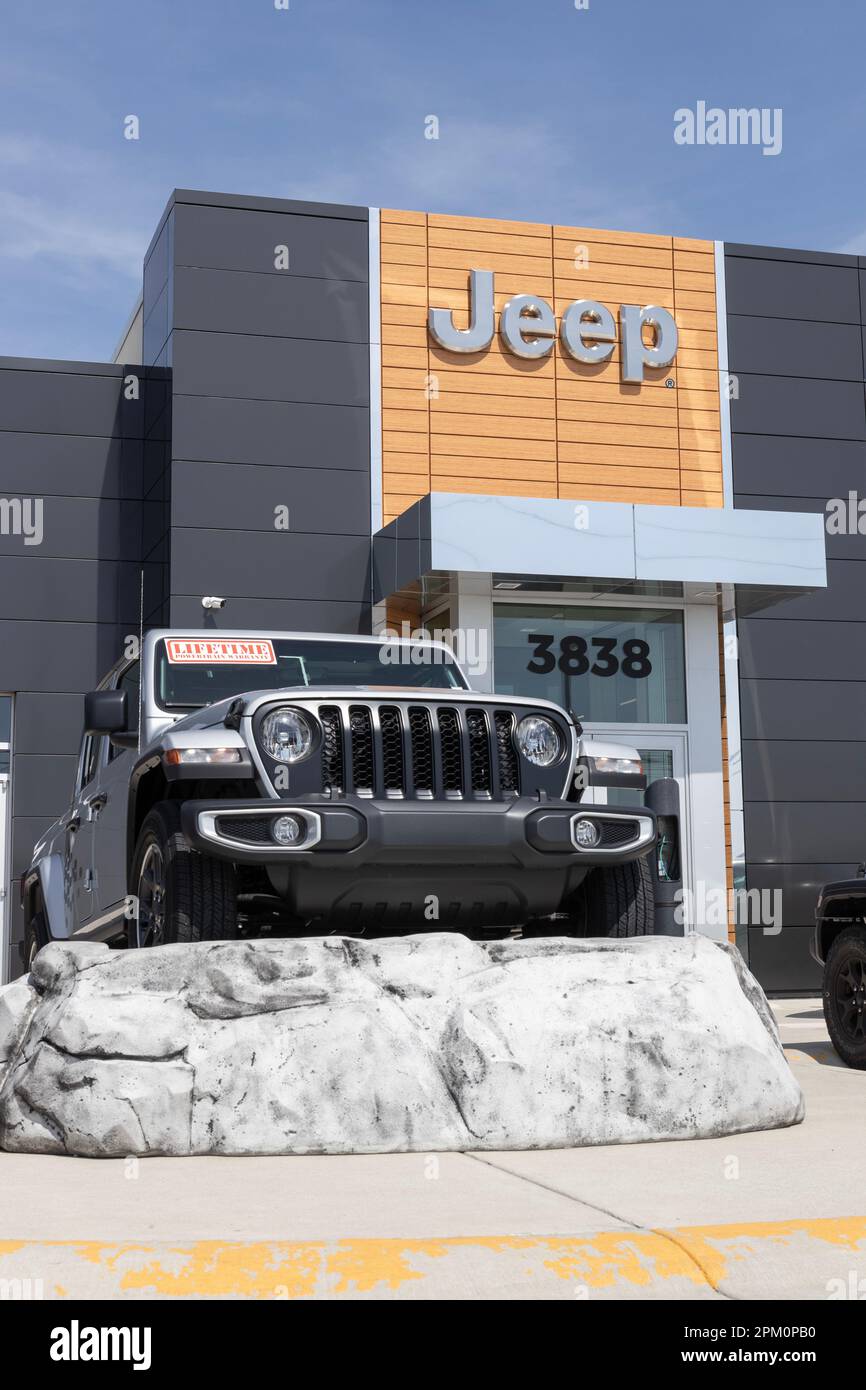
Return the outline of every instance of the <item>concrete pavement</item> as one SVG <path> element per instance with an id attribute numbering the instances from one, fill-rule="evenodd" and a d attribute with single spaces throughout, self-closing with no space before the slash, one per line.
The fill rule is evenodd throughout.
<path id="1" fill-rule="evenodd" d="M 850 1072 L 832 1054 L 817 999 L 775 1005 L 786 1050 L 806 1094 L 807 1116 L 801 1127 L 716 1140 L 520 1153 L 327 1157 L 91 1160 L 0 1154 L 0 1298 L 32 1291 L 51 1297 L 464 1298 L 562 1299 L 633 1298 L 693 1299 L 866 1297 L 866 1073 Z"/>

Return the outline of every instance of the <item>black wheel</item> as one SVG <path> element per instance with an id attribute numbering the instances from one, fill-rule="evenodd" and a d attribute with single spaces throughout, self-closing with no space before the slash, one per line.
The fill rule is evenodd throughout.
<path id="1" fill-rule="evenodd" d="M 180 830 L 180 810 L 174 802 L 161 802 L 152 809 L 143 822 L 136 847 L 129 890 L 138 898 L 138 921 L 130 920 L 129 945 L 148 946 L 214 940 L 227 940 L 237 937 L 237 907 L 236 874 L 232 864 L 200 854 L 188 846 Z"/>
<path id="2" fill-rule="evenodd" d="M 831 1040 L 836 1051 L 849 1067 L 866 1070 L 866 928 L 860 925 L 845 928 L 833 941 L 828 952 L 824 970 L 823 993 L 824 1015 Z"/>
<path id="3" fill-rule="evenodd" d="M 632 937 L 652 934 L 654 925 L 654 897 L 649 856 L 645 856 L 623 864 L 594 869 L 588 876 L 584 884 L 586 913 L 585 920 L 585 934 L 592 937 Z"/>
<path id="4" fill-rule="evenodd" d="M 31 970 L 36 956 L 48 939 L 47 925 L 45 921 L 44 913 L 40 910 L 34 916 L 27 925 L 25 934 L 23 963 L 28 974 Z"/>

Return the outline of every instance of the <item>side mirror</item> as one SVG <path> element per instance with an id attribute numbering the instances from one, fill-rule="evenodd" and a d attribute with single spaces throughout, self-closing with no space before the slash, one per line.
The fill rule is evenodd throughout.
<path id="1" fill-rule="evenodd" d="M 85 697 L 84 720 L 85 732 L 97 736 L 107 736 L 115 742 L 124 745 L 133 737 L 128 728 L 127 695 L 126 690 L 100 690 L 88 692 Z"/>

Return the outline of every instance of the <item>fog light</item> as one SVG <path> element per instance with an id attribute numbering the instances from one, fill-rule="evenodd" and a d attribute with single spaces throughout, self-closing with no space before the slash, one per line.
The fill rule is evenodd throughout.
<path id="1" fill-rule="evenodd" d="M 295 844 L 302 839 L 304 832 L 304 826 L 301 820 L 293 815 L 283 815 L 274 820 L 271 829 L 272 838 L 278 845 L 287 846 Z"/>
<path id="2" fill-rule="evenodd" d="M 580 819 L 573 823 L 573 840 L 576 846 L 582 849 L 592 849 L 598 845 L 600 838 L 600 830 L 595 822 L 585 819 Z"/>

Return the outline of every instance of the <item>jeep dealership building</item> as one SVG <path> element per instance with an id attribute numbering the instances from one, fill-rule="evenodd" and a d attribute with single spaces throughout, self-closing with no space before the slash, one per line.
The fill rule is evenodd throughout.
<path id="1" fill-rule="evenodd" d="M 687 921 L 710 936 L 735 938 L 766 990 L 807 991 L 819 981 L 807 948 L 818 886 L 852 874 L 866 854 L 866 547 L 856 502 L 866 490 L 866 396 L 864 392 L 865 258 L 574 227 L 175 191 L 145 255 L 141 299 L 110 363 L 0 358 L 0 876 L 4 979 L 21 971 L 19 881 L 37 837 L 69 805 L 81 732 L 83 696 L 149 624 L 367 633 L 405 625 L 453 633 L 475 688 L 551 698 L 571 708 L 587 729 L 640 747 L 651 775 L 680 782 Z M 225 597 L 225 608 L 202 610 L 203 596 Z"/>

